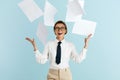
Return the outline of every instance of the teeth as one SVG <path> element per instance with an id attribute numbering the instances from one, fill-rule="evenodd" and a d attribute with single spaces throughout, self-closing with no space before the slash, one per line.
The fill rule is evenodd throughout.
<path id="1" fill-rule="evenodd" d="M 63 33 L 58 33 L 60 35 Z"/>

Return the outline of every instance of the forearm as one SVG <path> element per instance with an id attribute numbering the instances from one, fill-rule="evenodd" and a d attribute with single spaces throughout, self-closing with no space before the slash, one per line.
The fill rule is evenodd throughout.
<path id="1" fill-rule="evenodd" d="M 86 50 L 88 48 L 88 44 L 85 44 L 84 47 Z"/>
<path id="2" fill-rule="evenodd" d="M 72 58 L 76 63 L 80 63 L 86 58 L 86 54 L 87 50 L 86 48 L 83 48 L 81 52 L 79 54 L 75 53 L 72 53 Z"/>
<path id="3" fill-rule="evenodd" d="M 37 45 L 36 44 L 32 44 L 34 49 L 34 51 L 38 50 Z"/>
<path id="4" fill-rule="evenodd" d="M 85 38 L 85 43 L 84 48 L 86 48 L 87 50 L 88 46 L 89 40 L 92 35 L 93 34 L 89 34 L 87 38 Z"/>
<path id="5" fill-rule="evenodd" d="M 37 62 L 41 64 L 45 64 L 46 63 L 48 59 L 46 54 L 43 54 L 38 51 L 40 50 L 35 50 L 37 51 L 34 51 L 36 59 Z"/>

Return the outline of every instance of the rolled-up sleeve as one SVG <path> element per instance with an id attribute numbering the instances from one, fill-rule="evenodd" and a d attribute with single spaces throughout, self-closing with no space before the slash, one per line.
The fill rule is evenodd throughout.
<path id="1" fill-rule="evenodd" d="M 75 62 L 80 63 L 86 58 L 86 54 L 87 50 L 86 48 L 83 48 L 81 52 L 80 53 L 80 54 L 77 53 L 75 48 L 73 44 L 72 47 L 71 57 Z"/>

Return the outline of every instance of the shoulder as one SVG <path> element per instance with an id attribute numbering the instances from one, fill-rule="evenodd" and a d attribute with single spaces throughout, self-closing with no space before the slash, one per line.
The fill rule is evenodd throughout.
<path id="1" fill-rule="evenodd" d="M 55 44 L 55 40 L 51 40 L 49 41 L 48 41 L 46 45 L 48 46 L 51 45 Z"/>

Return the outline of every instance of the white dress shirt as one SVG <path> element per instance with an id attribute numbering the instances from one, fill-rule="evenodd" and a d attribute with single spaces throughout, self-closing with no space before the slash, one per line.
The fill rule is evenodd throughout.
<path id="1" fill-rule="evenodd" d="M 68 43 L 65 39 L 60 42 L 62 42 L 61 45 L 61 63 L 60 64 L 56 64 L 55 60 L 56 58 L 56 52 L 57 46 L 59 41 L 56 39 L 56 40 L 48 42 L 48 44 L 46 45 L 44 49 L 43 54 L 40 53 L 39 50 L 34 51 L 37 62 L 42 63 L 40 64 L 44 64 L 46 61 L 50 60 L 50 68 L 53 69 L 58 69 L 69 68 L 69 61 L 71 57 L 74 61 L 75 61 L 79 63 L 83 60 L 85 59 L 86 55 L 86 53 L 87 49 L 83 48 L 80 54 L 77 53 L 75 48 L 73 44 L 69 42 Z"/>

